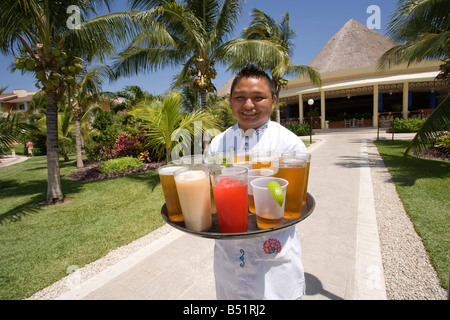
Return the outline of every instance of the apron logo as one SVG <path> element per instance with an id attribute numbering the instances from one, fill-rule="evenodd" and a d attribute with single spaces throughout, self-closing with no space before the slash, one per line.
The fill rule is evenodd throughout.
<path id="1" fill-rule="evenodd" d="M 240 263 L 240 267 L 244 267 L 245 265 L 244 257 L 245 251 L 242 249 L 240 249 L 240 251 L 242 254 L 240 257 L 240 261 L 241 259 L 242 263 Z"/>
<path id="2" fill-rule="evenodd" d="M 282 248 L 281 243 L 276 239 L 269 239 L 264 242 L 263 249 L 266 254 L 270 254 L 274 253 L 276 254 L 281 252 Z"/>

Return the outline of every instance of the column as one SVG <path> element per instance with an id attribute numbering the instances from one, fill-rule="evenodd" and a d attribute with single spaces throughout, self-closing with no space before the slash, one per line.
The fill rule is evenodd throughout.
<path id="1" fill-rule="evenodd" d="M 321 128 L 324 129 L 325 127 L 325 121 L 326 117 L 325 108 L 325 93 L 322 89 L 321 92 Z"/>
<path id="2" fill-rule="evenodd" d="M 303 124 L 304 118 L 303 102 L 303 98 L 301 92 L 298 97 L 299 97 L 299 118 L 300 124 Z"/>
<path id="3" fill-rule="evenodd" d="M 379 93 L 379 89 L 378 84 L 376 84 L 374 85 L 373 96 L 373 126 L 376 127 L 378 126 L 378 120 L 379 102 L 379 97 L 380 97 Z"/>
<path id="4" fill-rule="evenodd" d="M 409 96 L 409 84 L 408 82 L 404 82 L 403 85 L 403 118 L 406 119 L 408 118 L 408 114 Z"/>
<path id="5" fill-rule="evenodd" d="M 436 95 L 434 90 L 432 90 L 431 92 L 430 90 L 429 97 L 429 108 L 434 110 L 436 107 Z"/>

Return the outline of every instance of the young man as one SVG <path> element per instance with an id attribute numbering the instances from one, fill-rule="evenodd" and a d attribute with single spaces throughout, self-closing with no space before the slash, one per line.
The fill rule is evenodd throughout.
<path id="1" fill-rule="evenodd" d="M 296 227 L 292 226 L 277 233 L 253 238 L 234 240 L 216 240 L 214 252 L 214 266 L 217 299 L 300 299 L 304 293 L 305 287 L 304 273 L 301 256 L 301 249 L 299 235 Z M 230 98 L 233 114 L 238 121 L 236 125 L 221 133 L 213 139 L 210 146 L 209 153 L 237 151 L 267 150 L 276 151 L 294 151 L 306 152 L 306 148 L 301 139 L 282 126 L 275 122 L 270 121 L 270 116 L 276 101 L 274 86 L 268 75 L 262 70 L 250 64 L 239 72 L 232 83 Z"/>

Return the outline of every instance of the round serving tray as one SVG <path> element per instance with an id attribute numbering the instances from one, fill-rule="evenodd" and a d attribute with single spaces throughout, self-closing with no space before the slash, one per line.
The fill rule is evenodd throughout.
<path id="1" fill-rule="evenodd" d="M 177 229 L 189 234 L 205 238 L 218 239 L 225 240 L 242 239 L 256 237 L 278 232 L 302 221 L 312 214 L 315 207 L 315 200 L 308 192 L 307 196 L 306 203 L 303 207 L 301 216 L 297 219 L 284 219 L 282 226 L 263 230 L 258 228 L 256 222 L 256 214 L 248 212 L 248 231 L 240 233 L 220 233 L 218 218 L 216 213 L 212 213 L 212 227 L 210 230 L 201 232 L 191 230 L 186 228 L 184 222 L 173 222 L 169 220 L 167 212 L 166 205 L 164 204 L 161 209 L 161 214 L 163 218 L 168 224 Z"/>

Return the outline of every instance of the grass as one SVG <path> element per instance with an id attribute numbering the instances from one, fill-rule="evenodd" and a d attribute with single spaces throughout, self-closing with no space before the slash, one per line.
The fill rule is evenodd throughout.
<path id="1" fill-rule="evenodd" d="M 410 141 L 375 141 L 379 151 L 395 183 L 397 192 L 404 205 L 406 211 L 414 225 L 416 231 L 422 239 L 428 253 L 431 262 L 437 273 L 442 286 L 448 289 L 448 279 L 450 263 L 450 198 L 449 194 L 450 186 L 450 163 L 446 161 L 423 159 L 413 157 L 403 158 L 403 153 Z"/>
<path id="2" fill-rule="evenodd" d="M 66 276 L 68 267 L 73 265 L 81 267 L 104 256 L 113 249 L 125 245 L 165 224 L 159 213 L 164 200 L 157 172 L 93 182 L 71 181 L 67 177 L 75 167 L 75 162 L 61 163 L 61 181 L 64 194 L 70 201 L 64 204 L 52 206 L 40 206 L 39 203 L 45 200 L 47 183 L 46 157 L 33 157 L 24 162 L 6 167 L 0 168 L 0 196 L 1 200 L 0 213 L 0 299 L 23 299 Z"/>

